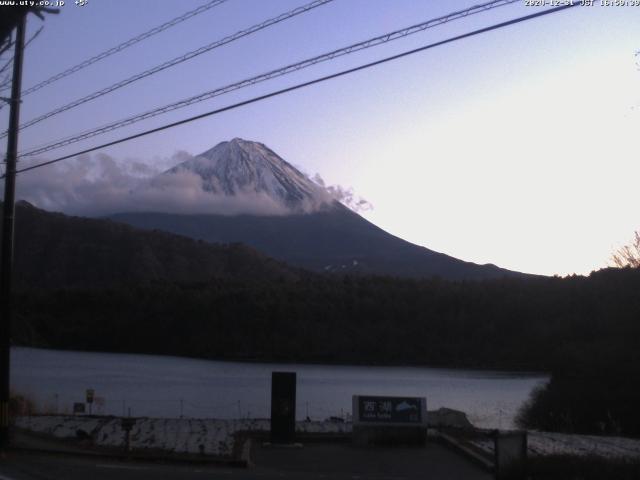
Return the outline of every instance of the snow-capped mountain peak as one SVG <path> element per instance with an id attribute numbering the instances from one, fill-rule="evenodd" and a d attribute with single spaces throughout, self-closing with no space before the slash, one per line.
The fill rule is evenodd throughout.
<path id="1" fill-rule="evenodd" d="M 317 210 L 324 204 L 329 204 L 333 200 L 326 190 L 314 182 L 263 144 L 238 138 L 229 141 L 225 141 L 206 151 L 168 170 L 163 175 L 185 172 L 195 173 L 202 179 L 202 189 L 209 193 L 231 197 L 252 194 L 264 195 L 294 212 Z"/>

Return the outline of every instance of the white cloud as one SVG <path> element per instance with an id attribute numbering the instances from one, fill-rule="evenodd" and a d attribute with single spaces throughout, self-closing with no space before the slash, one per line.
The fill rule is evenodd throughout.
<path id="1" fill-rule="evenodd" d="M 238 214 L 279 215 L 290 213 L 282 204 L 262 193 L 244 192 L 231 197 L 203 191 L 200 176 L 190 172 L 182 172 L 171 175 L 157 176 L 161 171 L 146 163 L 130 159 L 119 161 L 105 154 L 98 154 L 93 156 L 81 156 L 69 161 L 19 174 L 17 181 L 17 198 L 31 203 L 46 210 L 78 215 L 97 216 L 120 212 L 138 212 L 147 211 L 175 213 L 234 215 Z M 179 152 L 171 158 L 173 165 L 192 157 L 185 152 Z"/>
<path id="2" fill-rule="evenodd" d="M 335 199 L 356 212 L 371 210 L 372 206 L 368 201 L 354 194 L 352 189 L 336 185 L 327 186 L 318 173 L 311 180 L 321 187 L 314 195 L 315 199 L 306 199 L 292 210 L 279 200 L 263 192 L 243 191 L 232 196 L 214 193 L 203 189 L 201 177 L 193 172 L 186 170 L 167 175 L 159 175 L 170 166 L 180 164 L 194 157 L 186 152 L 180 151 L 169 158 L 155 159 L 152 164 L 136 159 L 119 160 L 105 154 L 83 155 L 64 162 L 22 173 L 17 178 L 17 197 L 45 210 L 84 216 L 101 216 L 115 213 L 132 212 L 156 212 L 186 214 L 213 214 L 230 215 L 247 214 L 268 216 L 315 211 Z"/>
<path id="3" fill-rule="evenodd" d="M 373 205 L 367 200 L 359 196 L 356 196 L 351 187 L 347 188 L 343 187 L 340 185 L 326 185 L 324 180 L 318 172 L 310 179 L 322 187 L 329 193 L 331 197 L 340 202 L 355 212 L 361 212 L 373 210 Z"/>

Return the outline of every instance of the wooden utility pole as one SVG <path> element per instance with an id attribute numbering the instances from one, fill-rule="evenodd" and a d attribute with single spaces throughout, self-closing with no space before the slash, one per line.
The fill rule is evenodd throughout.
<path id="1" fill-rule="evenodd" d="M 15 183 L 18 142 L 20 104 L 21 100 L 21 85 L 26 19 L 26 11 L 17 22 L 11 96 L 10 101 L 10 118 L 7 145 L 4 198 L 2 224 L 2 241 L 0 255 L 0 391 L 0 449 L 5 450 L 9 445 L 9 411 L 10 389 L 10 346 L 12 315 L 12 280 L 15 202 Z"/>

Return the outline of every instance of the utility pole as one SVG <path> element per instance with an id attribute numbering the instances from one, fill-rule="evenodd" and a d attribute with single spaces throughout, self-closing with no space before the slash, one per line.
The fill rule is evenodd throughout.
<path id="1" fill-rule="evenodd" d="M 0 256 L 1 267 L 0 278 L 0 449 L 4 451 L 9 445 L 9 411 L 10 389 L 10 345 L 12 314 L 12 279 L 14 228 L 15 198 L 15 183 L 18 142 L 19 121 L 22 69 L 27 11 L 17 22 L 11 96 L 10 101 L 10 118 L 7 145 L 5 184 L 2 224 L 2 242 Z"/>

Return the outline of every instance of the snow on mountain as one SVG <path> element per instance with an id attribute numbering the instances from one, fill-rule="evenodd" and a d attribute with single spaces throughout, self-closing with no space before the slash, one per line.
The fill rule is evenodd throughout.
<path id="1" fill-rule="evenodd" d="M 144 229 L 158 229 L 213 243 L 242 242 L 267 255 L 295 266 L 315 271 L 373 274 L 426 278 L 437 276 L 449 279 L 472 279 L 499 278 L 506 275 L 521 275 L 490 265 L 479 265 L 457 259 L 395 237 L 362 217 L 339 201 L 343 200 L 327 187 L 314 182 L 263 144 L 235 138 L 186 161 L 155 177 L 150 189 L 166 203 L 167 196 L 178 190 L 184 206 L 188 206 L 192 197 L 198 200 L 194 205 L 211 203 L 209 209 L 178 211 L 139 209 L 110 216 L 110 218 Z"/>
<path id="2" fill-rule="evenodd" d="M 332 203 L 333 198 L 325 189 L 314 182 L 263 144 L 237 138 L 222 142 L 211 149 L 164 172 L 162 176 L 186 172 L 195 173 L 202 179 L 202 187 L 204 191 L 217 195 L 223 195 L 229 197 L 238 197 L 248 194 L 265 195 L 295 213 L 318 211 L 322 206 Z"/>

